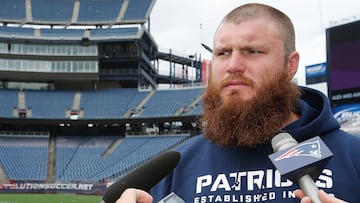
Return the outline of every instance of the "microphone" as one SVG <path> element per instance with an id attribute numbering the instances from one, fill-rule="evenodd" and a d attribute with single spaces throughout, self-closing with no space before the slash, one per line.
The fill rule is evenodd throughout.
<path id="1" fill-rule="evenodd" d="M 177 165 L 180 159 L 180 153 L 175 151 L 167 151 L 153 158 L 137 168 L 131 171 L 120 179 L 108 187 L 105 191 L 101 203 L 115 203 L 115 202 L 127 188 L 134 188 L 141 189 L 145 191 L 148 191 L 154 186 L 163 178 L 173 170 Z"/>
<path id="2" fill-rule="evenodd" d="M 296 140 L 288 133 L 280 133 L 273 138 L 271 142 L 274 153 L 268 156 L 269 157 L 281 175 L 297 183 L 306 195 L 310 197 L 313 203 L 321 203 L 321 202 L 318 196 L 318 189 L 314 181 L 318 178 L 323 168 L 332 156 L 332 153 L 325 144 L 318 136 L 298 144 Z"/>

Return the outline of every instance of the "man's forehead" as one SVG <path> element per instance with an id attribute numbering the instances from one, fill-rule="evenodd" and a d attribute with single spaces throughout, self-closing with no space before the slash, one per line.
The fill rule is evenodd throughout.
<path id="1" fill-rule="evenodd" d="M 269 23 L 261 19 L 255 19 L 257 20 L 245 21 L 243 23 L 237 24 L 230 22 L 224 22 L 220 24 L 214 37 L 214 44 L 227 41 L 229 39 L 234 38 L 240 40 L 240 36 L 242 40 L 251 41 L 259 40 L 268 38 L 271 35 L 272 38 L 277 38 L 281 35 L 280 34 L 276 28 Z"/>

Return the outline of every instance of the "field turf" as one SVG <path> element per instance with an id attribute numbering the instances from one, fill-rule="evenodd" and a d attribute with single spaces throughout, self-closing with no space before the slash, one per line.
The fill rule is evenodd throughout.
<path id="1" fill-rule="evenodd" d="M 0 194 L 0 203 L 98 203 L 102 200 L 102 196 L 98 195 L 87 195 L 65 194 Z"/>

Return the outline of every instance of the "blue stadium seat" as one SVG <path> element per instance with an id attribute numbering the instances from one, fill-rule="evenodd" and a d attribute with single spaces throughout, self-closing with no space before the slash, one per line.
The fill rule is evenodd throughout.
<path id="1" fill-rule="evenodd" d="M 134 21 L 138 20 L 139 21 L 146 21 L 150 13 L 150 7 L 154 1 L 155 0 L 130 0 L 127 9 L 124 16 L 122 20 L 125 21 Z"/>
<path id="2" fill-rule="evenodd" d="M 108 22 L 116 20 L 120 11 L 123 1 L 124 0 L 107 0 L 106 3 L 104 1 L 92 0 L 81 0 L 80 3 L 80 7 L 79 11 L 78 22 Z"/>
<path id="3" fill-rule="evenodd" d="M 25 1 L 23 0 L 12 0 L 10 1 L 1 1 L 0 12 L 0 19 L 7 19 L 21 21 L 25 20 Z"/>
<path id="4" fill-rule="evenodd" d="M 9 90 L 1 89 L 0 92 L 0 117 L 3 118 L 12 118 L 13 116 L 13 109 L 18 107 L 18 90 Z"/>
<path id="5" fill-rule="evenodd" d="M 193 100 L 200 96 L 203 89 L 199 88 L 195 88 L 193 89 L 189 89 L 167 90 L 158 90 L 150 99 L 144 106 L 144 111 L 141 115 L 137 116 L 141 118 L 158 117 L 173 117 L 176 112 L 180 108 L 188 106 Z"/>
<path id="6" fill-rule="evenodd" d="M 74 1 L 72 0 L 51 1 L 47 0 L 31 0 L 31 4 L 32 14 L 33 21 L 58 22 L 70 22 L 72 16 L 74 4 Z"/>
<path id="7" fill-rule="evenodd" d="M 110 145 L 117 139 L 117 135 L 103 135 L 87 137 L 85 136 L 67 136 L 63 135 L 57 137 L 57 144 L 56 148 L 57 154 L 57 180 L 91 180 L 98 181 L 106 179 L 113 180 L 121 176 L 151 157 L 163 151 L 172 147 L 188 138 L 188 135 L 159 136 L 155 137 L 144 136 L 128 137 L 122 139 L 120 144 L 116 148 L 109 156 L 103 156 L 103 154 Z"/>
<path id="8" fill-rule="evenodd" d="M 17 37 L 15 36 L 22 37 L 34 37 L 34 29 L 32 28 L 30 28 L 14 27 L 0 26 L 0 35 L 3 35 Z"/>
<path id="9" fill-rule="evenodd" d="M 45 137 L 14 137 L 0 136 L 0 159 L 3 167 L 9 179 L 36 180 L 45 180 L 46 176 L 47 165 L 48 155 L 48 148 L 49 138 L 44 136 Z"/>
<path id="10" fill-rule="evenodd" d="M 73 91 L 52 91 L 28 90 L 24 90 L 25 94 L 26 106 L 27 107 L 32 109 L 32 118 L 42 119 L 40 118 L 56 119 L 54 118 L 62 119 L 66 118 L 65 116 L 66 110 L 72 106 L 74 96 L 75 92 Z"/>
<path id="11" fill-rule="evenodd" d="M 136 27 L 129 27 L 127 28 L 118 28 L 96 29 L 92 29 L 90 38 L 104 37 L 108 37 L 107 38 L 112 36 L 114 37 L 133 36 L 135 37 L 138 33 L 139 29 Z"/>
<path id="12" fill-rule="evenodd" d="M 80 108 L 84 109 L 84 119 L 95 118 L 111 118 L 109 119 L 118 118 L 122 118 L 125 113 L 130 109 L 136 107 L 140 102 L 146 95 L 146 93 L 137 91 L 137 88 L 128 88 L 126 89 L 111 89 L 107 90 L 87 91 L 82 91 L 82 95 L 80 104 Z"/>
<path id="13" fill-rule="evenodd" d="M 197 116 L 201 115 L 203 110 L 202 107 L 203 107 L 201 102 L 197 104 L 197 106 L 196 104 L 194 108 L 189 111 L 182 114 L 184 116 Z"/>
<path id="14" fill-rule="evenodd" d="M 54 37 L 58 39 L 62 37 L 69 38 L 74 38 L 78 40 L 81 40 L 84 36 L 84 30 L 82 29 L 45 29 L 45 28 L 40 30 L 41 36 L 46 37 Z"/>
<path id="15" fill-rule="evenodd" d="M 121 89 L 111 89 L 91 91 L 81 91 L 80 109 L 84 110 L 84 117 L 78 119 L 116 119 L 123 118 L 126 112 L 130 110 L 134 110 L 142 101 L 149 92 L 140 91 L 136 88 L 123 88 Z M 32 113 L 31 118 L 42 119 L 62 119 L 66 118 L 66 111 L 71 109 L 73 102 L 75 91 L 31 90 L 24 90 L 26 104 L 26 108 L 31 109 Z M 203 89 L 195 88 L 197 89 L 169 90 L 160 90 L 156 92 L 144 106 L 142 114 L 136 115 L 140 118 L 159 117 L 172 117 L 178 109 L 188 107 L 192 101 L 199 97 Z M 13 117 L 12 110 L 18 106 L 18 90 L 0 90 L 0 117 Z M 199 115 L 202 110 L 200 105 L 190 112 L 184 112 L 184 115 Z"/>

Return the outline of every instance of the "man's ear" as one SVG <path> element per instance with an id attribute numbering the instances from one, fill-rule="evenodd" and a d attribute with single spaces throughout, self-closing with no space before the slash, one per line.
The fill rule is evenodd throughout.
<path id="1" fill-rule="evenodd" d="M 289 55 L 289 59 L 287 65 L 288 71 L 288 75 L 291 80 L 295 75 L 297 73 L 299 61 L 299 57 L 300 57 L 298 52 L 295 51 L 293 52 Z"/>

